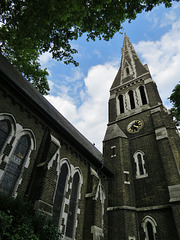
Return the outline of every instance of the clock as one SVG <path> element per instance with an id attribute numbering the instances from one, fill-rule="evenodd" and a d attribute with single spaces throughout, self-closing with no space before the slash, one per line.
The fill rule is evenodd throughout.
<path id="1" fill-rule="evenodd" d="M 143 125 L 143 121 L 141 120 L 134 120 L 130 122 L 127 127 L 127 131 L 130 133 L 136 133 L 140 131 L 142 129 Z"/>

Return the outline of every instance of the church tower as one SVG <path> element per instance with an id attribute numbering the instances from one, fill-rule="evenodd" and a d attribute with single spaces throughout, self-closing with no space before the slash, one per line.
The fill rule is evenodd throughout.
<path id="1" fill-rule="evenodd" d="M 122 50 L 120 67 L 110 90 L 109 107 L 109 121 L 103 143 L 103 150 L 105 165 L 111 169 L 114 173 L 114 178 L 109 180 L 108 201 L 108 240 L 180 240 L 180 139 L 174 123 L 171 116 L 163 105 L 155 83 L 152 78 L 147 65 L 143 65 L 127 36 L 125 34 Z"/>

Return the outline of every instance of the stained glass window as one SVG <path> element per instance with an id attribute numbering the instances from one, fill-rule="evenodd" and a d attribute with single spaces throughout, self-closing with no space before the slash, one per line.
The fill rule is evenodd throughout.
<path id="1" fill-rule="evenodd" d="M 57 225 L 58 225 L 61 212 L 62 209 L 65 196 L 65 190 L 67 182 L 68 172 L 68 168 L 66 163 L 64 163 L 61 168 L 61 171 L 59 177 L 57 186 L 56 193 L 54 201 L 53 210 L 53 217 L 56 224 Z"/>
<path id="2" fill-rule="evenodd" d="M 76 216 L 78 201 L 79 182 L 80 180 L 78 172 L 76 172 L 73 178 L 73 180 L 71 194 L 69 206 L 68 216 L 66 228 L 66 236 L 70 238 L 73 238 L 75 227 Z"/>
<path id="3" fill-rule="evenodd" d="M 23 135 L 19 140 L 12 155 L 11 156 L 9 161 L 5 169 L 0 185 L 0 190 L 9 195 L 11 195 L 13 191 L 15 184 L 18 178 L 22 168 L 22 165 L 30 147 L 30 140 L 29 135 Z"/>

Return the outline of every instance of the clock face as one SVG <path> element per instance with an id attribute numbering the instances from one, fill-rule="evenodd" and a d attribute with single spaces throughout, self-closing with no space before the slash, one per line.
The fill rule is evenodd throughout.
<path id="1" fill-rule="evenodd" d="M 127 127 L 127 131 L 130 133 L 137 133 L 138 132 L 142 129 L 143 125 L 143 121 L 141 120 L 133 120 L 133 121 L 129 123 Z"/>

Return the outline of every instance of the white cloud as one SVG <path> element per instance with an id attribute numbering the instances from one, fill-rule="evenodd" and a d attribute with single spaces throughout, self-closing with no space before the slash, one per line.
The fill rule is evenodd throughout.
<path id="1" fill-rule="evenodd" d="M 65 76 L 66 81 L 70 82 L 74 82 L 79 80 L 84 77 L 84 73 L 82 72 L 81 72 L 80 68 L 73 68 L 72 70 L 73 74 L 72 72 L 73 76 L 72 77 L 68 76 Z"/>
<path id="2" fill-rule="evenodd" d="M 157 83 L 159 91 L 163 101 L 168 108 L 170 105 L 167 99 L 171 94 L 173 89 L 180 79 L 179 75 L 180 57 L 180 20 L 176 20 L 172 25 L 170 31 L 163 35 L 159 41 L 143 41 L 138 43 L 135 47 L 137 51 L 142 57 L 145 63 L 148 63 L 149 68 L 155 82 Z"/>
<path id="3" fill-rule="evenodd" d="M 52 76 L 51 71 L 52 70 L 50 70 L 53 65 L 54 65 L 55 61 L 56 60 L 52 59 L 52 54 L 48 52 L 43 53 L 41 56 L 40 54 L 39 61 L 41 65 L 43 69 L 44 68 L 46 67 L 48 72 L 50 78 Z"/>
<path id="4" fill-rule="evenodd" d="M 72 68 L 71 70 L 67 72 L 62 74 L 58 74 L 58 76 L 56 76 L 56 79 L 59 79 L 52 82 L 55 84 L 51 84 L 50 89 L 50 95 L 54 96 L 62 96 L 60 97 L 69 101 L 74 102 L 75 105 L 80 105 L 83 99 L 83 94 L 84 94 L 82 90 L 84 84 L 83 80 L 84 74 L 81 70 L 80 68 Z"/>
<path id="5" fill-rule="evenodd" d="M 43 65 L 47 65 L 48 63 L 52 58 L 52 54 L 48 52 L 43 53 L 40 57 L 40 64 Z"/>
<path id="6" fill-rule="evenodd" d="M 45 96 L 48 101 L 64 116 L 71 122 L 76 121 L 78 118 L 76 106 L 68 99 L 63 98 L 59 96 L 54 96 L 49 95 Z"/>
<path id="7" fill-rule="evenodd" d="M 117 72 L 117 68 L 110 64 L 109 62 L 104 65 L 99 65 L 95 66 L 90 69 L 86 78 L 84 79 L 86 87 L 86 97 L 84 102 L 77 111 L 81 119 L 75 124 L 80 131 L 86 136 L 87 136 L 89 140 L 96 144 L 96 145 L 101 151 L 101 143 L 103 139 L 106 128 L 107 120 L 108 113 L 107 112 L 109 93 L 110 87 L 112 83 Z"/>
<path id="8" fill-rule="evenodd" d="M 101 149 L 101 145 L 104 135 L 106 127 L 107 121 L 107 110 L 109 94 L 109 90 L 113 80 L 117 72 L 117 68 L 111 63 L 107 63 L 104 65 L 98 65 L 91 68 L 90 69 L 87 76 L 84 80 L 86 88 L 86 90 L 81 92 L 80 94 L 84 100 L 81 106 L 78 109 L 72 99 L 70 99 L 67 95 L 61 96 L 63 97 L 57 96 L 46 96 L 47 100 L 60 112 L 84 135 L 93 143 L 95 143 L 97 148 Z"/>
<path id="9" fill-rule="evenodd" d="M 171 8 L 169 12 L 165 12 L 163 18 L 162 18 L 160 23 L 160 27 L 164 27 L 170 25 L 171 25 L 176 21 L 179 16 L 179 11 L 180 7 L 179 3 L 173 3 L 173 7 Z"/>
<path id="10" fill-rule="evenodd" d="M 173 2 L 172 7 L 165 10 L 169 10 L 168 11 L 164 11 L 165 6 L 163 5 L 165 4 L 161 4 L 161 6 L 157 7 L 156 7 L 151 11 L 146 14 L 146 20 L 147 20 L 151 23 L 151 27 L 155 29 L 162 28 L 169 26 L 171 26 L 179 17 L 179 10 L 180 6 L 179 3 Z"/>
<path id="11" fill-rule="evenodd" d="M 51 90 L 54 86 L 54 83 L 50 80 L 48 80 L 48 83 Z"/>

